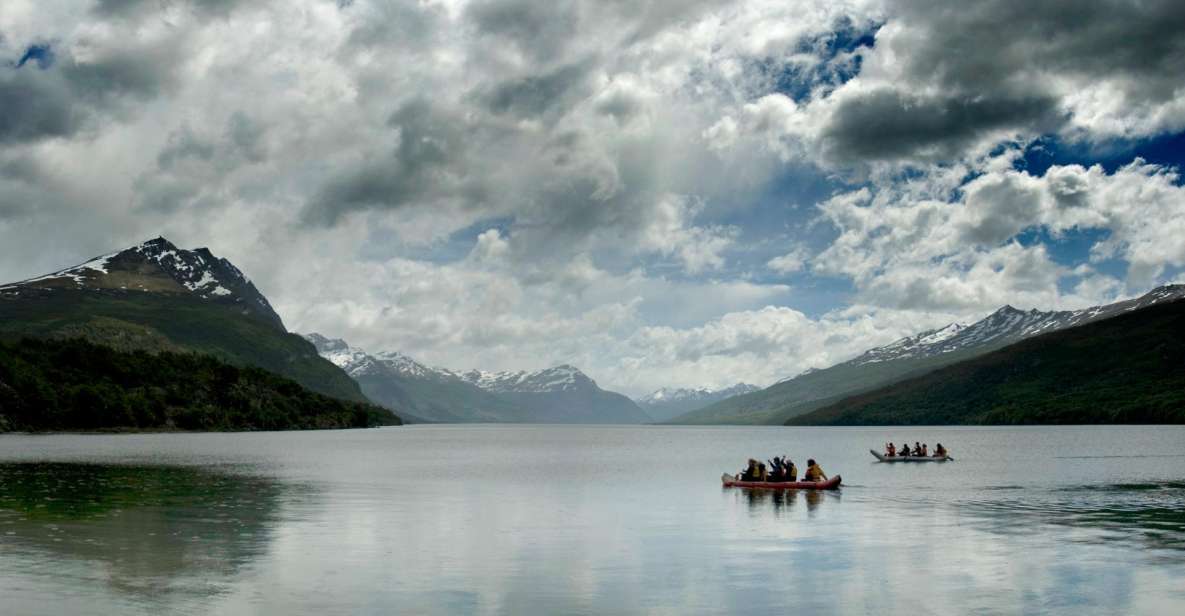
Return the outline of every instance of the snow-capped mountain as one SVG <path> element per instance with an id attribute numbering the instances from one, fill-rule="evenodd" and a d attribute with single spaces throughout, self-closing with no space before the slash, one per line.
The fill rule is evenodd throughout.
<path id="1" fill-rule="evenodd" d="M 650 420 L 633 402 L 621 395 L 603 390 L 589 377 L 573 366 L 564 365 L 533 372 L 490 372 L 478 370 L 460 371 L 429 367 L 401 353 L 387 351 L 373 354 L 351 346 L 341 339 L 333 339 L 314 333 L 305 336 L 317 349 L 319 353 L 355 379 L 370 398 L 423 420 L 445 422 L 470 421 L 500 422 L 591 423 L 641 423 Z"/>
<path id="2" fill-rule="evenodd" d="M 476 370 L 454 373 L 457 377 L 485 390 L 497 393 L 532 393 L 574 391 L 585 389 L 598 388 L 594 381 L 575 367 L 566 364 L 534 372 L 519 371 L 491 372 Z"/>
<path id="3" fill-rule="evenodd" d="M 1185 299 L 1185 285 L 1168 285 L 1153 290 L 1139 298 L 1073 311 L 1023 311 L 1007 305 L 977 322 L 967 325 L 957 323 L 904 338 L 887 345 L 871 349 L 853 359 L 823 369 L 809 370 L 759 391 L 728 398 L 675 418 L 678 423 L 780 423 L 850 395 L 884 386 L 908 378 L 921 375 L 950 364 L 982 355 L 1030 337 L 1097 321 L 1156 304 Z"/>
<path id="4" fill-rule="evenodd" d="M 749 384 L 739 383 L 730 387 L 717 390 L 709 388 L 662 388 L 637 400 L 638 405 L 657 421 L 664 421 L 730 397 L 758 391 L 759 387 Z"/>
<path id="5" fill-rule="evenodd" d="M 738 383 L 730 387 L 717 390 L 710 388 L 662 388 L 636 401 L 642 404 L 659 404 L 672 402 L 708 400 L 712 401 L 761 389 L 754 385 L 743 383 Z"/>
<path id="6" fill-rule="evenodd" d="M 383 352 L 372 355 L 361 349 L 351 347 L 343 339 L 330 339 L 316 333 L 304 335 L 305 339 L 313 343 L 320 355 L 341 368 L 352 377 L 356 377 L 392 373 L 414 378 L 448 378 L 452 376 L 446 371 L 432 369 L 405 355 L 395 352 Z"/>
<path id="7" fill-rule="evenodd" d="M 940 329 L 926 331 L 868 351 L 851 361 L 858 365 L 907 358 L 931 357 L 969 348 L 1007 344 L 1032 336 L 1072 327 L 1163 302 L 1185 298 L 1185 285 L 1163 286 L 1135 299 L 1073 311 L 1023 311 L 1007 305 L 981 320 L 970 325 L 954 323 Z"/>
<path id="8" fill-rule="evenodd" d="M 41 293 L 62 290 L 96 290 L 112 292 L 141 292 L 191 295 L 208 301 L 239 306 L 244 312 L 265 319 L 283 330 L 283 323 L 270 304 L 247 277 L 227 259 L 215 257 L 206 247 L 190 250 L 180 249 L 164 238 L 159 237 L 128 248 L 96 257 L 78 265 L 43 276 L 0 286 L 0 295 L 17 296 L 23 293 Z"/>
<path id="9" fill-rule="evenodd" d="M 258 367 L 287 377 L 312 390 L 329 396 L 358 401 L 366 400 L 359 387 L 346 373 L 320 357 L 309 343 L 286 330 L 279 315 L 246 275 L 227 259 L 217 257 L 205 248 L 185 250 L 160 237 L 96 257 L 76 266 L 26 280 L 0 285 L 0 339 L 26 337 L 80 338 L 124 350 L 189 352 L 212 355 L 237 365 Z"/>

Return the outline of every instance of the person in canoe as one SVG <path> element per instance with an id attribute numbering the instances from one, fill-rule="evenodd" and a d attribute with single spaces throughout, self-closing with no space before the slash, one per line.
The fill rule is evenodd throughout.
<path id="1" fill-rule="evenodd" d="M 927 444 L 923 443 L 922 446 L 920 455 L 923 457 L 928 457 L 928 448 Z"/>
<path id="2" fill-rule="evenodd" d="M 913 449 L 913 455 L 916 456 L 922 456 L 920 443 L 915 441 Z"/>
<path id="3" fill-rule="evenodd" d="M 758 463 L 756 459 L 750 459 L 749 458 L 747 468 L 739 473 L 740 478 L 744 481 L 757 481 L 758 473 Z"/>
<path id="4" fill-rule="evenodd" d="M 911 453 L 909 447 L 908 442 L 903 442 L 900 455 L 904 457 L 908 457 Z"/>
<path id="5" fill-rule="evenodd" d="M 771 470 L 769 480 L 775 482 L 784 481 L 784 471 L 782 459 L 778 457 L 774 457 L 773 459 L 767 461 Z"/>
<path id="6" fill-rule="evenodd" d="M 886 457 L 895 457 L 896 453 L 896 447 L 892 442 L 888 442 L 885 447 Z"/>
<path id="7" fill-rule="evenodd" d="M 826 481 L 828 478 L 813 458 L 807 461 L 808 466 L 804 474 L 803 480 L 809 482 L 815 482 Z"/>
<path id="8" fill-rule="evenodd" d="M 785 481 L 793 482 L 797 481 L 798 470 L 793 461 L 786 458 L 783 464 L 785 472 Z"/>
<path id="9" fill-rule="evenodd" d="M 934 457 L 938 458 L 942 458 L 947 457 L 948 453 L 941 443 L 937 443 L 935 448 Z"/>
<path id="10" fill-rule="evenodd" d="M 755 481 L 765 482 L 769 481 L 769 474 L 765 463 L 758 462 L 758 477 Z"/>

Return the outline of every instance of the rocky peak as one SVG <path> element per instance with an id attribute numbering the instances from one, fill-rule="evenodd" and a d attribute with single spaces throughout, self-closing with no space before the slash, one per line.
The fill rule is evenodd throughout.
<path id="1" fill-rule="evenodd" d="M 564 391 L 598 388 L 594 381 L 574 366 L 564 364 L 535 372 L 519 371 L 491 372 L 476 370 L 454 373 L 459 378 L 488 391 L 500 393 L 534 393 Z"/>
<path id="2" fill-rule="evenodd" d="M 712 402 L 726 398 L 759 390 L 760 388 L 754 385 L 743 383 L 738 383 L 727 388 L 721 389 L 716 389 L 704 387 L 698 388 L 675 388 L 665 387 L 637 400 L 640 405 L 647 406 L 674 403 L 703 401 Z"/>
<path id="3" fill-rule="evenodd" d="M 331 339 L 317 333 L 303 334 L 304 338 L 313 344 L 319 353 L 344 350 L 350 347 L 343 339 Z"/>
<path id="4" fill-rule="evenodd" d="M 11 294 L 23 291 L 90 290 L 109 292 L 142 292 L 168 294 L 190 294 L 211 302 L 236 306 L 246 314 L 255 316 L 284 329 L 282 321 L 266 299 L 243 273 L 228 260 L 214 256 L 206 247 L 193 250 L 180 249 L 163 237 L 158 237 L 128 248 L 96 257 L 81 264 L 50 274 L 0 287 L 0 292 Z"/>

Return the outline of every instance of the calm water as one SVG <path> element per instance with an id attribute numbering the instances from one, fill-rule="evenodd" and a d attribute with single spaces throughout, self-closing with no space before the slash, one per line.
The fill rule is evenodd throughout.
<path id="1" fill-rule="evenodd" d="M 363 431 L 242 434 L 0 436 L 0 614 L 31 614 L 676 614 L 703 613 L 1048 614 L 1185 614 L 1185 427 L 880 429 L 485 426 L 417 426 Z M 749 455 L 780 455 L 818 458 L 825 471 L 845 478 L 839 493 L 777 493 L 722 489 L 718 476 L 738 469 Z M 867 449 L 906 438 L 947 444 L 957 461 L 946 464 L 877 464 Z"/>

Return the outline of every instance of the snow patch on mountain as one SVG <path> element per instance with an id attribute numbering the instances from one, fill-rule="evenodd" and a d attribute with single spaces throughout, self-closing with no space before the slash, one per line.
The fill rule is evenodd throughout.
<path id="1" fill-rule="evenodd" d="M 636 402 L 644 407 L 661 404 L 705 401 L 712 402 L 733 396 L 756 391 L 761 388 L 754 385 L 739 383 L 730 387 L 719 390 L 705 387 L 697 388 L 673 388 L 667 387 L 661 388 L 644 397 L 637 399 Z"/>
<path id="2" fill-rule="evenodd" d="M 168 294 L 189 293 L 202 299 L 241 306 L 244 312 L 260 316 L 282 328 L 283 323 L 268 301 L 242 272 L 226 259 L 216 257 L 206 248 L 187 250 L 178 248 L 164 238 L 159 237 L 128 248 L 93 258 L 81 264 L 46 275 L 0 286 L 0 291 L 7 295 L 18 295 L 26 290 L 41 293 L 59 290 L 130 291 Z"/>
<path id="3" fill-rule="evenodd" d="M 487 391 L 499 393 L 532 393 L 567 391 L 573 391 L 596 386 L 595 382 L 573 366 L 561 365 L 555 367 L 533 372 L 517 371 L 492 372 L 477 370 L 450 373 L 461 379 Z"/>
<path id="4" fill-rule="evenodd" d="M 942 328 L 903 338 L 888 345 L 871 349 L 852 361 L 856 365 L 910 358 L 930 357 L 972 347 L 1009 344 L 1025 338 L 1083 324 L 1141 308 L 1160 302 L 1185 299 L 1185 285 L 1169 285 L 1157 288 L 1138 298 L 1074 311 L 1040 311 L 1035 309 L 1024 311 L 1007 304 L 981 320 L 970 325 L 954 323 Z"/>

